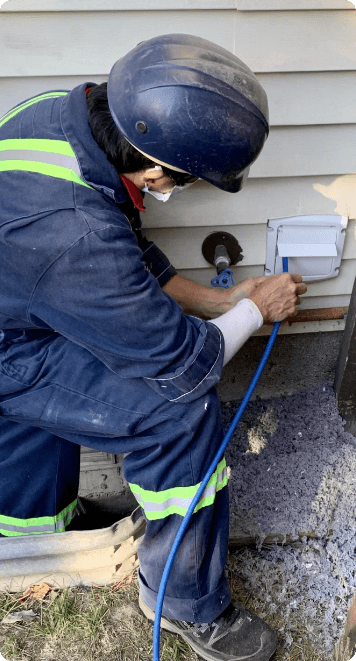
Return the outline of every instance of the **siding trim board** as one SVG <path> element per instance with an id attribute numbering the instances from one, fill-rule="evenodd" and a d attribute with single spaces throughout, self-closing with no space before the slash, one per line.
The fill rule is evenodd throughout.
<path id="1" fill-rule="evenodd" d="M 285 335 L 307 333 L 322 332 L 343 331 L 345 327 L 345 320 L 337 319 L 339 320 L 325 320 L 319 321 L 295 322 L 291 324 L 287 323 L 282 323 L 279 330 L 279 335 Z M 253 335 L 258 336 L 269 336 L 272 332 L 272 326 L 264 325 Z"/>

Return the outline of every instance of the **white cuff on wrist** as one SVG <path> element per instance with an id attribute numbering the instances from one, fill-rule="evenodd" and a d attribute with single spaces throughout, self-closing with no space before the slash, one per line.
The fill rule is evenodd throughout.
<path id="1" fill-rule="evenodd" d="M 263 324 L 263 318 L 261 312 L 254 302 L 250 299 L 245 298 L 238 302 L 237 305 L 226 313 L 207 323 L 212 323 L 218 327 L 224 336 L 225 346 L 224 365 L 230 360 L 252 334 L 260 328 Z"/>

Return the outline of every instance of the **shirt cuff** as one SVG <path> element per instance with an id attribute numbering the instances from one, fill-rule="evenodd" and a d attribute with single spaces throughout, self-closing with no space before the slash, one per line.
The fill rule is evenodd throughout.
<path id="1" fill-rule="evenodd" d="M 201 397 L 213 387 L 220 379 L 223 364 L 224 350 L 224 339 L 222 334 L 216 326 L 194 317 L 187 316 L 191 323 L 199 326 L 199 336 L 193 354 L 182 368 L 173 373 L 168 373 L 156 378 L 144 378 L 148 385 L 166 399 L 170 401 L 187 403 Z"/>
<path id="2" fill-rule="evenodd" d="M 153 243 L 144 238 L 140 241 L 140 247 L 142 251 L 144 260 L 149 271 L 158 281 L 162 288 L 176 273 L 176 270 L 171 264 L 167 256 Z"/>

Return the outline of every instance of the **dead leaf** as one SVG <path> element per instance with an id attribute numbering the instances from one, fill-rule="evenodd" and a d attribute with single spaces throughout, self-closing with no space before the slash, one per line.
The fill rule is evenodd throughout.
<path id="1" fill-rule="evenodd" d="M 31 599 L 38 600 L 44 600 L 48 593 L 54 589 L 46 583 L 42 582 L 41 584 L 37 584 L 29 587 L 17 601 L 21 603 Z"/>

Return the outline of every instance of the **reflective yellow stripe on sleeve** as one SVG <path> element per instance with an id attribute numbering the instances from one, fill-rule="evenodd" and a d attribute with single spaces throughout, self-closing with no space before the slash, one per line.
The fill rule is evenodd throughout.
<path id="1" fill-rule="evenodd" d="M 68 95 L 68 92 L 62 92 L 56 91 L 58 92 L 52 91 L 54 92 L 48 92 L 32 98 L 13 108 L 6 113 L 0 120 L 0 128 L 8 121 L 18 114 L 20 112 L 26 108 L 42 100 L 50 99 Z"/>
<path id="2" fill-rule="evenodd" d="M 79 165 L 70 144 L 64 140 L 32 139 L 8 139 L 0 141 L 0 172 L 11 171 L 19 171 L 30 172 L 74 182 L 89 188 L 93 188 L 82 180 Z M 42 94 L 26 101 L 6 113 L 0 120 L 0 128 L 19 113 L 32 105 L 44 100 L 67 96 L 68 92 L 55 91 Z"/>
<path id="3" fill-rule="evenodd" d="M 68 180 L 86 187 L 91 188 L 88 184 L 81 179 L 81 172 L 74 152 L 68 142 L 60 140 L 36 139 L 10 139 L 0 141 L 0 172 L 9 171 L 21 171 L 32 172 L 52 177 Z"/>

